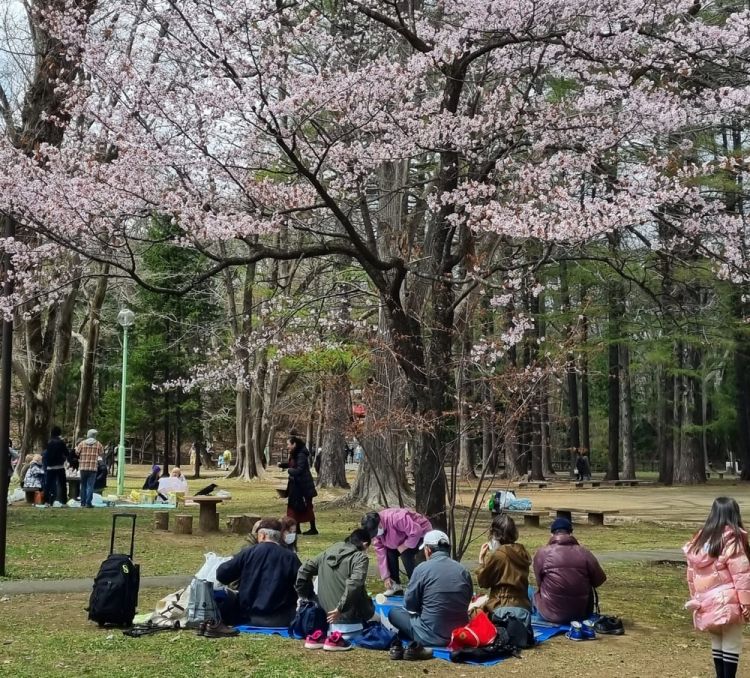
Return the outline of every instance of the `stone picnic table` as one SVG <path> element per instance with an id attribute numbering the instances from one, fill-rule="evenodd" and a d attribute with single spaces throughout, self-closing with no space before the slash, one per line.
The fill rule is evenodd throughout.
<path id="1" fill-rule="evenodd" d="M 186 500 L 192 501 L 198 504 L 200 508 L 199 513 L 199 527 L 204 532 L 219 532 L 219 518 L 217 510 L 217 505 L 225 500 L 221 497 L 205 496 L 201 496 L 186 497 Z"/>

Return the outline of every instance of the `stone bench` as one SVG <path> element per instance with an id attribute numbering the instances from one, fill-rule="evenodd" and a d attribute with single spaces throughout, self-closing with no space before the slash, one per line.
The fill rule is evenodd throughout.
<path id="1" fill-rule="evenodd" d="M 571 485 L 572 485 L 576 488 L 584 488 L 588 486 L 592 488 L 597 488 L 601 486 L 601 481 L 571 481 Z"/>
<path id="2" fill-rule="evenodd" d="M 596 509 L 572 508 L 558 508 L 553 510 L 558 518 L 565 518 L 573 522 L 572 514 L 575 512 L 587 514 L 587 520 L 589 525 L 604 525 L 604 516 L 611 514 L 618 514 L 619 510 L 606 509 L 608 510 Z"/>
<path id="3" fill-rule="evenodd" d="M 548 486 L 548 482 L 536 481 L 521 481 L 516 483 L 517 488 L 532 488 L 543 489 Z"/>
<path id="4" fill-rule="evenodd" d="M 717 475 L 720 480 L 723 480 L 726 473 L 726 471 L 712 471 L 706 470 L 706 479 L 710 479 L 712 473 Z"/>
<path id="5" fill-rule="evenodd" d="M 523 520 L 524 526 L 539 528 L 540 526 L 540 517 L 548 515 L 549 510 L 545 509 L 539 510 L 519 511 L 507 510 L 503 511 L 512 517 L 523 516 Z M 493 517 L 498 514 L 493 512 Z"/>

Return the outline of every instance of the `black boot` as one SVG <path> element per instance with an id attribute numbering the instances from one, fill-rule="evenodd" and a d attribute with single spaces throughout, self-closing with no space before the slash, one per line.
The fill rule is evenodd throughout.
<path id="1" fill-rule="evenodd" d="M 316 524 L 314 520 L 310 522 L 310 529 L 307 531 L 303 532 L 303 535 L 310 536 L 314 536 L 319 534 L 319 533 L 316 528 Z"/>

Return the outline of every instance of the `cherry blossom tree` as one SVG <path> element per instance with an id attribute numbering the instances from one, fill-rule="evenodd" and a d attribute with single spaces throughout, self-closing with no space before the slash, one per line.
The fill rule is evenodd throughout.
<path id="1" fill-rule="evenodd" d="M 62 0 L 39 7 L 50 33 L 58 37 L 85 76 L 56 78 L 55 107 L 45 111 L 43 123 L 60 130 L 61 143 L 40 143 L 30 155 L 7 143 L 0 148 L 3 168 L 0 209 L 51 245 L 101 263 L 154 290 L 164 289 L 140 270 L 138 254 L 149 243 L 143 223 L 153 213 L 170 215 L 183 233 L 177 244 L 198 250 L 209 262 L 199 278 L 267 259 L 291 261 L 330 256 L 347 258 L 361 267 L 379 298 L 393 353 L 407 381 L 409 406 L 419 421 L 414 468 L 417 509 L 445 522 L 445 411 L 448 406 L 457 310 L 468 294 L 485 291 L 495 276 L 526 275 L 555 248 L 569 249 L 616 232 L 663 246 L 652 234 L 667 223 L 671 235 L 666 247 L 691 246 L 718 263 L 721 274 L 744 281 L 746 270 L 742 217 L 702 187 L 700 179 L 733 162 L 731 157 L 698 158 L 692 151 L 696 132 L 745 114 L 750 100 L 747 73 L 749 10 L 725 3 L 704 5 L 693 0 L 421 0 L 306 1 L 284 0 L 102 0 L 97 4 Z M 395 162 L 399 168 L 384 184 L 381 170 Z M 31 270 L 25 252 L 17 254 L 18 270 Z M 291 234 L 282 244 L 272 236 L 283 228 Z M 390 199 L 398 208 L 381 214 Z M 66 120 L 83 121 L 71 130 Z"/>

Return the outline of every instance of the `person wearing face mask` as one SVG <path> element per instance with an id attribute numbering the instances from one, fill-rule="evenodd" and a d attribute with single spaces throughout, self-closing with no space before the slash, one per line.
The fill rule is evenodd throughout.
<path id="1" fill-rule="evenodd" d="M 431 530 L 425 534 L 420 547 L 426 560 L 415 568 L 404 597 L 405 608 L 392 608 L 388 615 L 389 622 L 399 631 L 399 639 L 413 641 L 404 653 L 400 644 L 392 645 L 389 656 L 393 659 L 426 659 L 432 655 L 425 647 L 443 647 L 449 643 L 452 631 L 468 623 L 468 607 L 472 597 L 473 588 L 470 574 L 461 564 L 451 559 L 449 537 L 440 530 Z"/>
<path id="2" fill-rule="evenodd" d="M 297 523 L 293 518 L 286 516 L 281 518 L 282 529 L 281 538 L 281 545 L 290 550 L 296 553 L 298 551 L 297 542 Z"/>
<path id="3" fill-rule="evenodd" d="M 512 518 L 505 513 L 494 516 L 490 530 L 490 540 L 480 548 L 479 566 L 476 572 L 478 585 L 489 590 L 489 598 L 483 609 L 496 621 L 506 614 L 510 614 L 520 620 L 527 628 L 531 628 L 531 604 L 528 594 L 528 583 L 531 558 L 526 548 L 517 542 L 518 530 Z"/>
<path id="4" fill-rule="evenodd" d="M 298 596 L 302 599 L 310 599 L 314 598 L 313 585 L 313 577 L 318 575 L 318 602 L 327 613 L 328 623 L 333 624 L 363 624 L 374 616 L 374 606 L 366 590 L 366 580 L 369 563 L 367 552 L 372 540 L 365 529 L 355 529 L 345 541 L 334 544 L 316 557 L 305 562 L 299 570 L 295 586 Z"/>
<path id="5" fill-rule="evenodd" d="M 397 595 L 403 592 L 399 570 L 399 557 L 403 565 L 407 576 L 411 577 L 416 566 L 422 559 L 418 545 L 426 533 L 432 529 L 430 521 L 424 516 L 416 512 L 402 508 L 390 508 L 366 514 L 361 521 L 362 528 L 367 530 L 373 540 L 373 545 L 377 558 L 379 573 L 386 587 L 385 596 Z"/>

